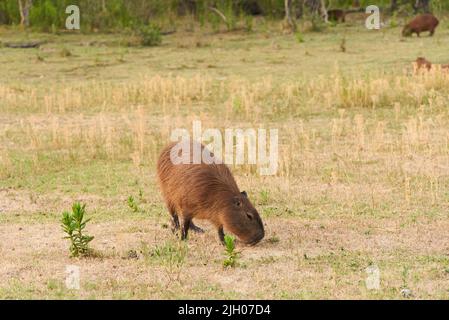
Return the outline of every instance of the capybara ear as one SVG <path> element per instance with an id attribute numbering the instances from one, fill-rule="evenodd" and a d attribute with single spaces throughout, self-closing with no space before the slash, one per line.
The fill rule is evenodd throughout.
<path id="1" fill-rule="evenodd" d="M 242 191 L 241 194 L 245 196 L 246 198 L 247 196 L 247 195 L 246 191 Z"/>

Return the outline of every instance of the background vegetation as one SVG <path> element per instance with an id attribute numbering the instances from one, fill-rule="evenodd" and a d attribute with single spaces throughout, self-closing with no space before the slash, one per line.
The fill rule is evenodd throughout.
<path id="1" fill-rule="evenodd" d="M 176 27 L 179 17 L 188 17 L 202 26 L 208 25 L 217 28 L 220 23 L 227 24 L 229 29 L 235 28 L 238 21 L 247 23 L 251 16 L 259 15 L 272 19 L 283 18 L 285 13 L 284 6 L 284 0 L 136 0 L 132 1 L 126 0 L 0 0 L 0 24 L 19 25 L 21 21 L 20 2 L 25 9 L 29 5 L 29 15 L 26 24 L 33 28 L 43 31 L 50 31 L 64 28 L 66 19 L 65 8 L 69 5 L 74 4 L 79 6 L 82 16 L 81 22 L 83 32 L 121 30 L 154 23 L 171 28 Z M 378 0 L 374 1 L 364 0 L 325 0 L 325 4 L 328 9 L 339 8 L 346 9 L 356 7 L 365 7 L 372 4 L 376 4 L 383 10 L 390 9 L 395 2 L 398 6 L 394 8 L 402 12 L 412 12 L 417 0 Z M 302 12 L 311 12 L 310 8 L 316 7 L 320 0 L 294 0 L 293 4 L 297 17 L 303 17 Z M 430 10 L 440 13 L 449 9 L 449 2 L 441 0 L 430 0 Z M 215 11 L 210 8 L 215 8 L 225 17 L 226 21 Z M 299 10 L 302 6 L 306 10 Z"/>

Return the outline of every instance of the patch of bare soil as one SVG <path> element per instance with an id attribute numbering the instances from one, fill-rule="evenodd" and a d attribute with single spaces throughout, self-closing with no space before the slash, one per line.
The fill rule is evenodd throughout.
<path id="1" fill-rule="evenodd" d="M 144 243 L 150 250 L 175 240 L 169 229 L 163 227 L 164 220 L 150 216 L 139 221 L 117 221 L 93 224 L 88 227 L 88 233 L 95 236 L 92 247 L 101 254 L 97 258 L 77 259 L 69 258 L 68 243 L 57 223 L 0 225 L 0 253 L 5 257 L 0 266 L 0 283 L 7 285 L 12 278 L 23 283 L 44 295 L 48 293 L 47 283 L 51 280 L 65 281 L 65 266 L 75 264 L 81 268 L 81 290 L 74 293 L 78 297 L 114 298 L 119 293 L 127 297 L 150 298 L 195 297 L 205 298 L 212 289 L 218 297 L 222 294 L 240 298 L 279 298 L 284 291 L 292 295 L 306 292 L 321 297 L 359 297 L 367 295 L 363 288 L 364 270 L 370 262 L 390 265 L 382 270 L 383 286 L 399 288 L 402 280 L 402 264 L 413 263 L 411 267 L 420 277 L 419 285 L 413 290 L 423 289 L 417 295 L 433 295 L 449 282 L 435 277 L 419 259 L 425 256 L 444 256 L 449 250 L 448 221 L 437 220 L 425 223 L 418 221 L 410 226 L 403 226 L 397 221 L 361 218 L 333 219 L 309 222 L 302 219 L 266 218 L 267 236 L 261 243 L 253 247 L 237 246 L 240 256 L 237 268 L 223 268 L 224 250 L 218 241 L 214 228 L 206 224 L 204 234 L 191 234 L 187 243 L 188 252 L 182 264 L 176 265 L 177 258 L 145 256 L 142 248 Z"/>

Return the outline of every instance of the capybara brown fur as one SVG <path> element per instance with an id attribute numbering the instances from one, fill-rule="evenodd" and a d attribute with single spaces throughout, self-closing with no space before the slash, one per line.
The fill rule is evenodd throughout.
<path id="1" fill-rule="evenodd" d="M 427 68 L 425 69 L 430 70 L 432 66 L 432 63 L 423 57 L 418 57 L 415 62 L 416 63 L 416 67 L 418 70 L 420 69 Z"/>
<path id="2" fill-rule="evenodd" d="M 173 231 L 181 229 L 181 238 L 186 240 L 189 229 L 196 231 L 203 231 L 192 223 L 192 219 L 204 219 L 212 223 L 218 230 L 219 239 L 224 243 L 224 230 L 237 236 L 239 240 L 248 245 L 253 245 L 259 242 L 264 236 L 264 227 L 260 215 L 249 200 L 245 191 L 240 191 L 234 178 L 229 168 L 218 161 L 199 162 L 193 162 L 193 151 L 188 163 L 173 161 L 172 155 L 181 156 L 180 152 L 186 151 L 178 147 L 183 143 L 187 146 L 185 141 L 177 143 L 172 143 L 165 147 L 160 155 L 157 165 L 158 179 L 167 208 L 172 218 Z M 202 153 L 207 152 L 215 159 L 212 153 L 201 144 L 189 141 L 188 145 L 191 151 L 196 143 Z"/>
<path id="3" fill-rule="evenodd" d="M 403 28 L 402 35 L 405 36 L 411 36 L 415 32 L 419 38 L 420 33 L 428 31 L 430 32 L 430 36 L 433 36 L 435 30 L 439 23 L 439 21 L 436 17 L 429 13 L 425 13 L 427 14 L 422 14 L 417 16 L 412 20 Z"/>
<path id="4" fill-rule="evenodd" d="M 416 71 L 422 70 L 425 69 L 428 71 L 432 69 L 433 65 L 432 63 L 425 58 L 423 57 L 418 57 L 414 63 L 415 65 Z M 442 68 L 440 69 L 446 71 L 449 70 L 449 64 L 439 65 L 440 64 L 436 64 L 434 65 L 437 66 L 437 71 L 440 66 Z"/>

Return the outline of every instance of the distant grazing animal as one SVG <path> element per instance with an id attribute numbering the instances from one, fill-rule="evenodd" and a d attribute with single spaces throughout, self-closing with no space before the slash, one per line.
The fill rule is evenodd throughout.
<path id="1" fill-rule="evenodd" d="M 432 69 L 433 64 L 425 58 L 423 57 L 419 57 L 414 61 L 415 69 L 416 71 L 424 69 L 428 70 L 428 71 Z M 444 64 L 446 65 L 441 65 L 441 69 L 444 70 L 448 70 L 449 72 L 449 64 Z"/>
<path id="2" fill-rule="evenodd" d="M 431 14 L 427 13 L 423 14 L 417 16 L 412 20 L 403 28 L 402 35 L 405 36 L 411 36 L 415 32 L 419 38 L 421 32 L 429 31 L 432 37 L 435 31 L 435 30 L 439 23 L 438 19 Z"/>
<path id="3" fill-rule="evenodd" d="M 418 70 L 423 68 L 427 68 L 425 69 L 430 70 L 432 66 L 432 63 L 424 58 L 425 57 L 418 57 L 415 62 L 416 66 L 416 67 Z"/>
<path id="4" fill-rule="evenodd" d="M 189 231 L 204 232 L 192 223 L 192 219 L 204 219 L 210 221 L 218 230 L 219 239 L 224 243 L 224 230 L 231 232 L 239 238 L 244 244 L 253 245 L 259 242 L 264 236 L 264 226 L 258 212 L 251 203 L 245 191 L 240 191 L 229 168 L 224 164 L 207 164 L 203 162 L 196 164 L 192 161 L 188 164 L 174 164 L 170 155 L 181 158 L 181 147 L 174 142 L 163 149 L 157 164 L 157 173 L 163 196 L 172 219 L 172 230 L 175 231 L 181 228 L 181 239 L 186 239 Z M 201 149 L 201 154 L 208 153 L 213 156 L 204 146 L 198 143 L 184 142 L 184 147 L 191 147 L 191 160 L 193 160 L 193 145 Z M 179 218 L 183 219 L 180 225 Z"/>
<path id="5" fill-rule="evenodd" d="M 328 18 L 330 21 L 343 22 L 341 23 L 345 22 L 345 17 L 346 15 L 344 10 L 338 9 L 327 10 Z"/>
<path id="6" fill-rule="evenodd" d="M 361 9 L 352 9 L 348 10 L 338 9 L 332 9 L 327 11 L 328 16 L 328 20 L 333 21 L 344 23 L 346 20 L 346 15 L 350 13 L 361 12 L 363 11 L 363 8 L 359 8 Z"/>

